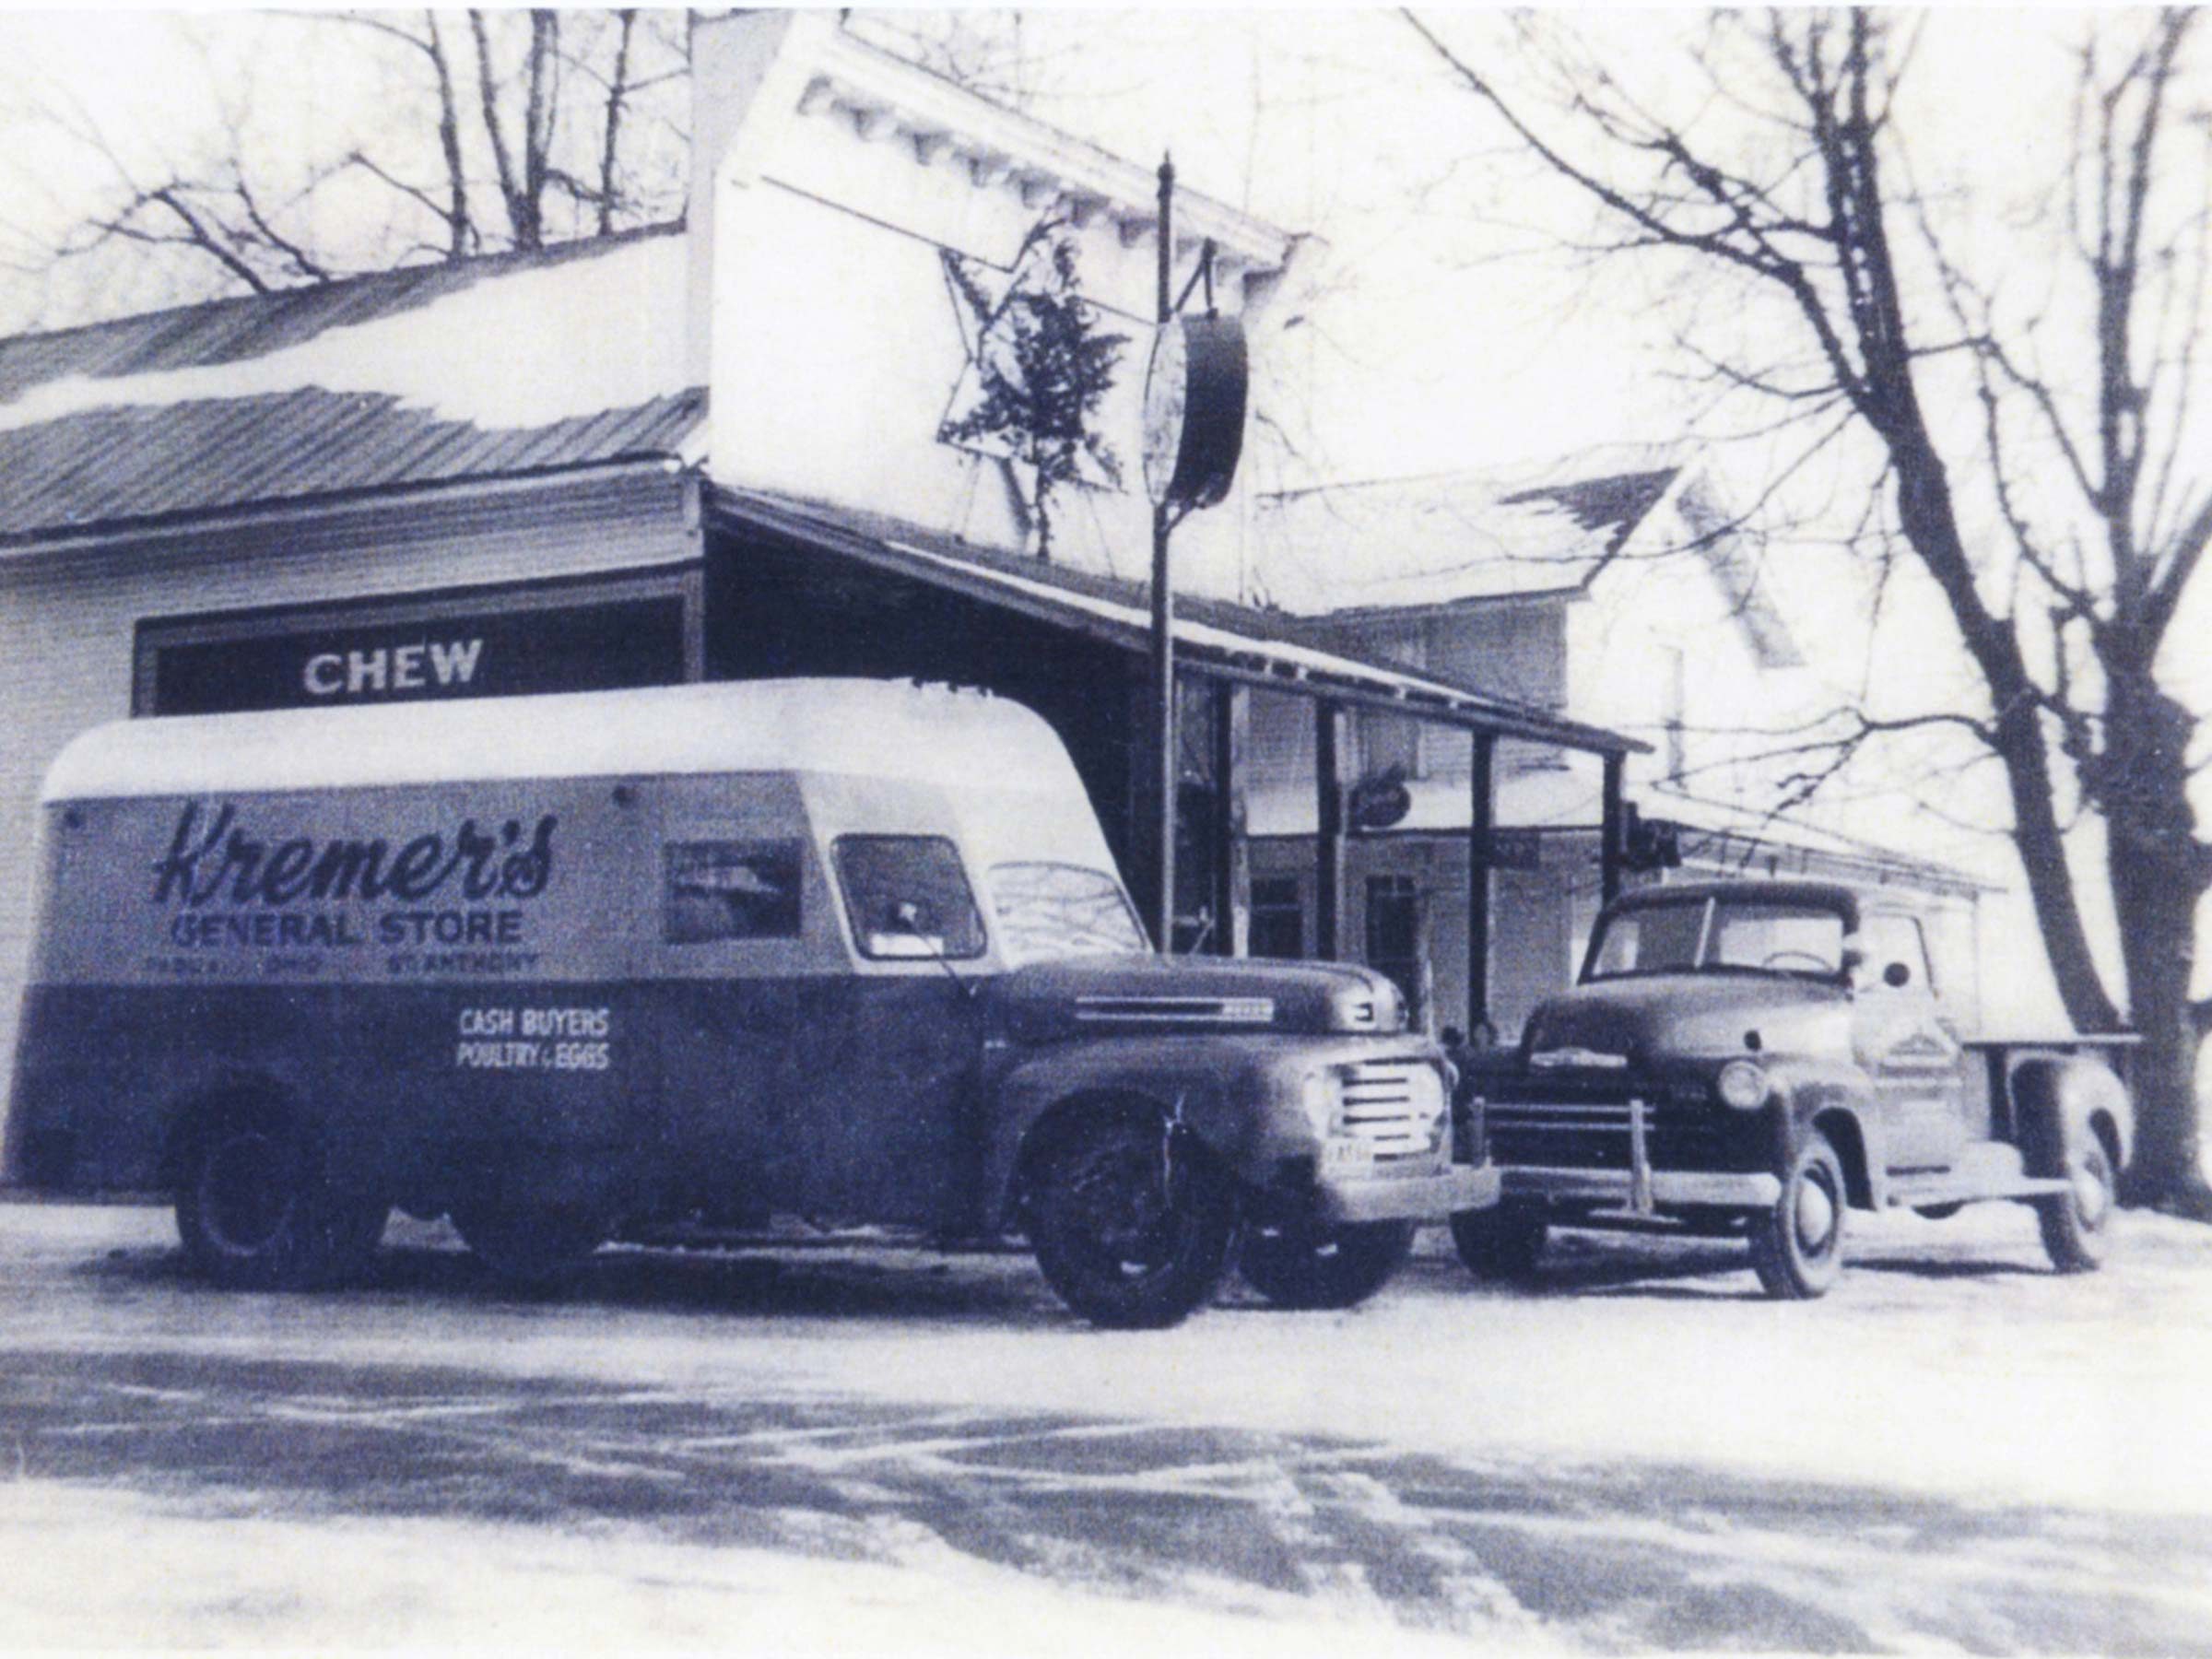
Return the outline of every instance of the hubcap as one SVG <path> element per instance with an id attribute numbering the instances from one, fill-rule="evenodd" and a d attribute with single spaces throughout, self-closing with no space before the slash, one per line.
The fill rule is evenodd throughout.
<path id="1" fill-rule="evenodd" d="M 2109 1188 L 2104 1179 L 2100 1159 L 2091 1158 L 2081 1160 L 2073 1172 L 2074 1197 L 2077 1211 L 2084 1223 L 2093 1228 L 2102 1222 L 2110 1203 Z"/>
<path id="2" fill-rule="evenodd" d="M 1835 1227 L 1836 1208 L 1832 1196 L 1818 1180 L 1806 1179 L 1799 1183 L 1794 1208 L 1794 1222 L 1798 1242 L 1802 1250 L 1811 1254 L 1820 1254 L 1830 1242 Z"/>

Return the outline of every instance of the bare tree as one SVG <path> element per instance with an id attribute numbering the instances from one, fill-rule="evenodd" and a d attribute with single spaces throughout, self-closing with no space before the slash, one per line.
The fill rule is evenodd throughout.
<path id="1" fill-rule="evenodd" d="M 2016 847 L 2061 996 L 2079 1029 L 2142 1032 L 2135 1076 L 2143 1116 L 2132 1196 L 2212 1216 L 2199 1168 L 2193 1065 L 2212 1003 L 2190 1003 L 2198 905 L 2212 883 L 2212 853 L 2188 798 L 2200 719 L 2173 691 L 2161 649 L 2212 535 L 2212 480 L 2191 399 L 2206 290 L 2212 128 L 2204 83 L 2187 72 L 2200 18 L 2177 9 L 2091 19 L 2077 52 L 2070 163 L 2025 210 L 2056 229 L 2048 279 L 2025 304 L 1954 235 L 1957 194 L 1920 189 L 1899 103 L 1920 27 L 1910 15 L 1826 11 L 1715 16 L 1691 53 L 1694 108 L 1671 115 L 1632 88 L 1637 75 L 1546 45 L 1524 25 L 1515 88 L 1417 16 L 1406 20 L 1448 73 L 1555 180 L 1566 182 L 1594 211 L 1601 257 L 1666 260 L 1688 291 L 1730 291 L 1776 325 L 1684 335 L 1704 375 L 1806 422 L 1836 417 L 1867 440 L 1885 528 L 1932 582 L 1980 684 L 1981 707 L 1886 713 L 1849 708 L 1800 747 L 1812 780 L 1832 775 L 1865 745 L 1937 729 L 1962 734 L 2002 766 Z M 2103 881 L 2118 923 L 2125 986 L 2108 985 L 2092 953 L 2079 880 Z M 2102 824 L 2102 872 L 2069 864 L 2067 834 L 2077 810 Z M 1963 423 L 1930 415 L 1947 403 L 1980 411 Z M 1949 396 L 1943 377 L 1961 373 L 1971 397 Z"/>
<path id="2" fill-rule="evenodd" d="M 203 64 L 219 120 L 200 143 L 156 159 L 131 152 L 57 88 L 41 113 L 73 138 L 105 199 L 64 231 L 49 251 L 56 264 L 159 264 L 152 288 L 175 300 L 241 287 L 253 292 L 324 280 L 429 257 L 450 259 L 617 231 L 679 215 L 683 203 L 688 27 L 684 13 L 553 10 L 522 12 L 316 14 L 209 24 L 262 30 L 246 57 L 255 75 Z M 332 148 L 301 154 L 289 134 L 256 124 L 252 88 L 281 75 L 285 29 L 309 31 L 376 88 Z"/>

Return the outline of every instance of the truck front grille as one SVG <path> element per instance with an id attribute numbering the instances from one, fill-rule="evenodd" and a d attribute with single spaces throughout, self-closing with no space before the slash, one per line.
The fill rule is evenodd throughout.
<path id="1" fill-rule="evenodd" d="M 1611 1089 L 1559 1089 L 1558 1098 L 1531 1100 L 1488 1100 L 1485 1110 L 1492 1157 L 1501 1164 L 1577 1169 L 1626 1170 L 1631 1164 L 1631 1089 L 1617 1079 Z M 1770 1144 L 1756 1121 L 1700 1103 L 1667 1099 L 1665 1088 L 1653 1088 L 1643 1099 L 1647 1156 L 1654 1168 L 1724 1171 L 1759 1167 Z"/>
<path id="2" fill-rule="evenodd" d="M 1440 1071 L 1429 1062 L 1409 1059 L 1357 1062 L 1338 1068 L 1342 1097 L 1334 1134 L 1340 1138 L 1367 1144 L 1378 1161 L 1406 1158 L 1430 1158 L 1436 1151 L 1447 1128 L 1445 1088 Z"/>

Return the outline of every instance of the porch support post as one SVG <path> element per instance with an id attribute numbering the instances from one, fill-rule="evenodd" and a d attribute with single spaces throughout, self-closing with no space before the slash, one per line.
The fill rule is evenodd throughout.
<path id="1" fill-rule="evenodd" d="M 1470 1039 L 1488 1017 L 1490 929 L 1490 872 L 1493 861 L 1495 735 L 1486 731 L 1473 734 L 1468 854 L 1467 976 L 1467 1033 Z"/>
<path id="2" fill-rule="evenodd" d="M 1623 806 L 1623 757 L 1617 752 L 1604 755 L 1600 835 L 1601 902 L 1609 903 L 1620 893 L 1625 819 Z"/>
<path id="3" fill-rule="evenodd" d="M 1322 960 L 1340 959 L 1345 934 L 1345 888 L 1346 878 L 1344 755 L 1347 737 L 1346 712 L 1341 703 L 1321 698 L 1315 701 L 1315 765 L 1317 812 L 1315 912 L 1315 956 Z"/>
<path id="4" fill-rule="evenodd" d="M 1217 806 L 1212 853 L 1214 930 L 1213 949 L 1222 956 L 1245 957 L 1249 949 L 1250 877 L 1244 769 L 1249 745 L 1249 694 L 1244 688 L 1225 679 L 1211 682 L 1211 762 Z"/>

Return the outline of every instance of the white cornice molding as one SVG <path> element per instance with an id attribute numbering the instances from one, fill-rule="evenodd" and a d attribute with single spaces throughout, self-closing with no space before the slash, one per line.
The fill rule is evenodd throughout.
<path id="1" fill-rule="evenodd" d="M 898 135 L 911 143 L 917 163 L 932 166 L 948 159 L 964 165 L 977 189 L 1015 188 L 1031 206 L 1062 200 L 1086 223 L 1103 214 L 1132 245 L 1153 232 L 1158 184 L 1154 171 L 997 104 L 839 29 L 824 31 L 795 107 L 800 115 L 842 117 L 854 132 L 880 141 Z M 1288 257 L 1294 237 L 1266 222 L 1197 192 L 1179 187 L 1174 199 L 1178 253 L 1214 241 L 1218 270 L 1229 278 L 1279 271 Z"/>

